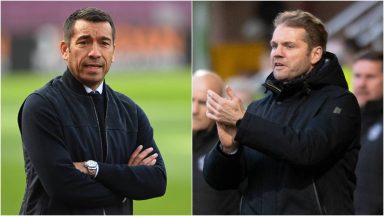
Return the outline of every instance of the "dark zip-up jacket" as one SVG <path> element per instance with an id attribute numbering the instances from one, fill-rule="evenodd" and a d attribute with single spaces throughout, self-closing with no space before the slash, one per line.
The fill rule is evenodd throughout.
<path id="1" fill-rule="evenodd" d="M 354 203 L 356 214 L 366 215 L 371 214 L 383 215 L 383 99 L 375 101 L 369 101 L 362 109 L 361 149 L 359 154 L 359 158 L 356 169 L 357 182 L 356 189 L 354 193 L 355 197 Z"/>
<path id="2" fill-rule="evenodd" d="M 241 203 L 241 214 L 353 214 L 353 195 L 356 179 L 354 173 L 359 149 L 360 113 L 356 98 L 348 90 L 344 75 L 335 55 L 327 52 L 307 76 L 297 78 L 289 83 L 282 83 L 274 79 L 272 73 L 267 79 L 265 85 L 268 91 L 266 97 L 251 104 L 248 108 L 242 120 L 237 123 L 237 133 L 235 139 L 239 144 L 238 152 L 233 155 L 226 155 L 220 149 L 219 144 L 214 147 L 206 158 L 204 169 L 205 178 L 210 185 L 218 189 L 236 188 L 244 178 L 247 184 Z"/>
<path id="3" fill-rule="evenodd" d="M 18 121 L 23 143 L 26 178 L 26 190 L 19 214 L 133 214 L 132 199 L 141 200 L 161 196 L 165 193 L 166 185 L 166 173 L 164 163 L 153 137 L 153 131 L 143 110 L 129 98 L 113 90 L 105 83 L 103 92 L 106 101 L 105 122 L 106 150 L 104 161 L 103 157 L 102 134 L 100 129 L 95 106 L 92 101 L 92 97 L 87 95 L 83 86 L 67 70 L 64 74 L 48 82 L 44 87 L 29 95 L 20 109 Z M 131 154 L 140 145 L 144 145 L 144 148 L 153 147 L 155 152 L 159 154 L 156 164 L 152 166 L 128 166 L 128 161 Z M 99 165 L 99 171 L 95 179 L 88 175 L 80 172 L 74 167 L 73 162 L 81 162 L 94 159 Z"/>
<path id="4" fill-rule="evenodd" d="M 214 189 L 208 185 L 203 176 L 203 166 L 204 158 L 212 148 L 217 143 L 218 139 L 217 131 L 216 126 L 209 131 L 205 130 L 203 131 L 199 131 L 193 134 L 193 215 L 235 215 L 239 214 L 240 194 L 239 190 L 227 190 L 219 191 Z"/>

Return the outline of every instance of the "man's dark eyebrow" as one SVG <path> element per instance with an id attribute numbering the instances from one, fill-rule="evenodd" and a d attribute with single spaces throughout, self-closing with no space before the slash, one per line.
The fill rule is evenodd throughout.
<path id="1" fill-rule="evenodd" d="M 81 40 L 85 40 L 91 38 L 91 36 L 89 35 L 82 35 L 76 39 L 76 41 Z M 100 40 L 105 41 L 106 40 L 111 41 L 113 40 L 109 37 L 103 36 L 100 38 Z"/>
<path id="2" fill-rule="evenodd" d="M 76 39 L 76 41 L 81 40 L 85 39 L 84 40 L 91 38 L 90 37 L 92 36 L 88 35 L 82 35 Z"/>
<path id="3" fill-rule="evenodd" d="M 109 40 L 107 41 L 112 41 L 112 39 L 108 37 L 104 36 L 102 36 L 101 39 L 102 41 Z"/>
<path id="4" fill-rule="evenodd" d="M 287 41 L 282 43 L 284 44 L 282 45 L 294 45 L 295 43 L 291 41 Z"/>

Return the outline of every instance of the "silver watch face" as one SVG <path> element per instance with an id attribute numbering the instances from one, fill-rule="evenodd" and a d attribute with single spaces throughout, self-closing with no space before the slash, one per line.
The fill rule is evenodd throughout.
<path id="1" fill-rule="evenodd" d="M 88 168 L 95 169 L 97 165 L 97 162 L 92 160 L 90 160 L 86 162 L 86 165 Z"/>

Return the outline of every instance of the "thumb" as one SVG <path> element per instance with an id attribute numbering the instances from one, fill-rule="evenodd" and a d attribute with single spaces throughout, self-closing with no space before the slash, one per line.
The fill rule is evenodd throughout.
<path id="1" fill-rule="evenodd" d="M 227 84 L 225 91 L 226 89 L 226 94 L 228 95 L 230 99 L 234 99 L 236 96 L 236 95 L 232 88 L 228 85 Z"/>

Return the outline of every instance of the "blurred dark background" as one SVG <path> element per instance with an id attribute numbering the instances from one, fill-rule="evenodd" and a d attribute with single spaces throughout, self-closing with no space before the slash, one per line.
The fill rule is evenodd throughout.
<path id="1" fill-rule="evenodd" d="M 1 3 L 2 20 L 1 25 L 1 51 L 2 73 L 26 71 L 42 72 L 56 70 L 62 71 L 65 65 L 60 55 L 58 47 L 63 34 L 62 27 L 67 17 L 77 9 L 88 7 L 95 7 L 109 12 L 115 23 L 117 31 L 115 61 L 111 70 L 121 71 L 161 69 L 171 69 L 177 67 L 184 67 L 190 64 L 191 2 L 108 2 L 104 1 L 96 2 L 55 1 L 51 2 L 45 1 L 15 2 L 7 1 Z"/>

